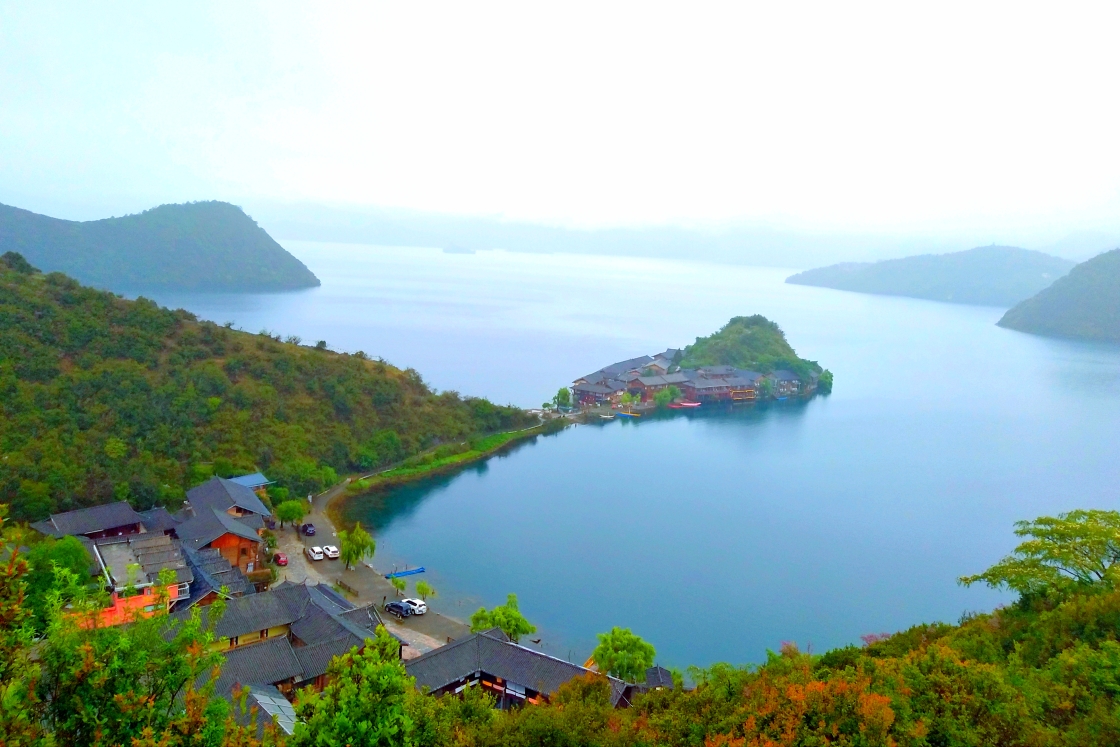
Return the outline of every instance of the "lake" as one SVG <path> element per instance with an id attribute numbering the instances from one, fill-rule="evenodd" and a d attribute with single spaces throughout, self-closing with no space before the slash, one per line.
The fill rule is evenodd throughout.
<path id="1" fill-rule="evenodd" d="M 986 589 L 958 587 L 957 576 L 982 571 L 1014 547 L 1013 522 L 1077 508 L 1116 508 L 1120 471 L 1120 350 L 1116 346 L 1048 340 L 995 327 L 1003 310 L 843 292 L 782 283 L 791 271 L 647 259 L 487 252 L 453 255 L 436 250 L 282 242 L 323 280 L 323 287 L 295 293 L 260 295 L 155 294 L 158 301 L 255 332 L 263 328 L 418 369 L 432 386 L 534 407 L 573 379 L 617 360 L 685 345 L 739 315 L 761 313 L 779 323 L 797 352 L 835 372 L 835 392 L 806 401 L 728 408 L 570 428 L 455 475 L 352 503 L 350 513 L 378 530 L 377 567 L 426 565 L 428 581 L 443 592 L 434 607 L 460 617 L 516 591 L 547 652 L 582 662 L 595 643 L 595 634 L 618 624 L 652 641 L 664 665 L 756 662 L 788 640 L 816 652 L 927 621 L 955 622 L 963 612 L 990 609 L 1010 597 Z"/>

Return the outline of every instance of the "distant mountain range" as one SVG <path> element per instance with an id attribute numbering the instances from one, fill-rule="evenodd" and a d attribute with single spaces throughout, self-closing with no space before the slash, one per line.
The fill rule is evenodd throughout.
<path id="1" fill-rule="evenodd" d="M 318 286 L 321 282 L 306 266 L 277 243 L 239 208 L 228 203 L 214 201 L 162 205 L 135 215 L 82 222 L 57 219 L 0 204 L 0 253 L 17 252 L 45 272 L 60 271 L 86 284 L 118 291 L 153 289 L 204 290 L 235 292 L 281 291 Z"/>
<path id="2" fill-rule="evenodd" d="M 1078 265 L 1067 274 L 1034 296 L 1011 308 L 997 324 L 1007 328 L 1044 335 L 1120 342 L 1120 248 L 1100 255 Z"/>
<path id="3" fill-rule="evenodd" d="M 1009 307 L 1039 292 L 1069 271 L 1076 263 L 1036 251 L 1004 246 L 988 246 L 947 254 L 930 254 L 869 263 L 845 263 L 805 271 L 787 278 L 786 283 L 816 286 L 874 294 L 903 296 L 948 302 Z"/>

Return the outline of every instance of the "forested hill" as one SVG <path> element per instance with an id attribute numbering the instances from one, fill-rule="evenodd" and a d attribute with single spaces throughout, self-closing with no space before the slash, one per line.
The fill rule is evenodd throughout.
<path id="1" fill-rule="evenodd" d="M 1006 246 L 988 246 L 942 255 L 923 255 L 870 263 L 845 263 L 805 271 L 787 278 L 786 283 L 816 286 L 874 294 L 903 296 L 948 302 L 1009 307 L 1037 293 L 1075 266 L 1072 261 L 1035 251 Z"/>
<path id="2" fill-rule="evenodd" d="M 1067 275 L 1039 293 L 1010 309 L 998 323 L 1002 327 L 1046 335 L 1120 342 L 1120 248 L 1102 254 L 1076 266 Z"/>
<path id="3" fill-rule="evenodd" d="M 319 286 L 319 279 L 301 262 L 289 253 L 239 208 L 228 203 L 214 201 L 158 206 L 136 215 L 85 222 L 63 220 L 0 204 L 0 255 L 8 251 L 18 252 L 34 265 L 47 272 L 61 271 L 87 284 L 118 291 L 160 289 L 222 291 L 277 291 Z"/>
<path id="4" fill-rule="evenodd" d="M 224 475 L 261 470 L 300 495 L 332 483 L 338 471 L 375 468 L 443 441 L 534 424 L 537 420 L 522 410 L 450 393 L 433 394 L 414 370 L 401 370 L 359 354 L 341 354 L 201 322 L 185 311 L 171 311 L 142 298 L 132 302 L 82 285 L 60 273 L 40 274 L 11 252 L 0 258 L 0 502 L 11 504 L 17 518 L 36 520 L 48 513 L 123 498 L 142 509 L 161 503 L 176 505 L 187 489 L 215 472 Z"/>
<path id="5" fill-rule="evenodd" d="M 821 366 L 815 362 L 798 357 L 778 325 L 760 314 L 747 317 L 735 317 L 717 332 L 707 337 L 696 338 L 695 343 L 685 348 L 680 364 L 681 368 L 694 368 L 723 365 L 765 373 L 786 369 L 805 376 L 812 372 L 818 373 L 822 371 Z"/>

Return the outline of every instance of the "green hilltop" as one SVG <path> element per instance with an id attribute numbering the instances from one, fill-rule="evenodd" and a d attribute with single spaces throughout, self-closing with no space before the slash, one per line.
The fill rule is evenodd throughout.
<path id="1" fill-rule="evenodd" d="M 717 332 L 709 336 L 697 338 L 695 343 L 686 347 L 680 364 L 680 368 L 695 368 L 723 365 L 765 373 L 786 369 L 803 376 L 822 372 L 821 366 L 814 361 L 799 358 L 788 342 L 781 328 L 774 322 L 761 315 L 735 317 Z"/>
<path id="2" fill-rule="evenodd" d="M 282 485 L 301 495 L 333 483 L 337 472 L 369 469 L 413 455 L 435 444 L 535 424 L 537 419 L 517 408 L 497 406 L 484 399 L 464 398 L 453 392 L 433 393 L 414 370 L 402 370 L 360 354 L 341 354 L 264 335 L 240 332 L 197 319 L 189 312 L 168 310 L 144 298 L 131 301 L 81 285 L 62 273 L 40 274 L 16 253 L 0 256 L 0 490 L 0 503 L 11 503 L 15 518 L 34 520 L 54 512 L 125 498 L 139 508 L 181 502 L 185 489 L 216 473 L 222 476 L 261 469 Z"/>
<path id="3" fill-rule="evenodd" d="M 1078 265 L 1048 288 L 1008 310 L 997 324 L 1007 328 L 1044 335 L 1120 342 L 1120 248 L 1102 254 Z"/>
<path id="4" fill-rule="evenodd" d="M 922 255 L 869 263 L 844 263 L 805 271 L 787 278 L 786 283 L 823 287 L 872 294 L 904 296 L 946 302 L 1009 307 L 1045 288 L 1072 268 L 1074 262 L 1035 251 L 1005 246 L 989 246 L 941 255 Z"/>
<path id="5" fill-rule="evenodd" d="M 321 281 L 301 262 L 284 249 L 238 207 L 219 201 L 161 205 L 136 215 L 81 222 L 53 218 L 0 204 L 0 253 L 15 251 L 46 272 L 60 271 L 86 284 L 119 291 L 154 289 L 225 291 L 229 292 L 290 290 L 318 286 Z"/>

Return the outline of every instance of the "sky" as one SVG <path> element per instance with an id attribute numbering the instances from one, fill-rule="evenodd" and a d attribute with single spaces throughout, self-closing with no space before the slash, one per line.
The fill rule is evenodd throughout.
<path id="1" fill-rule="evenodd" d="M 21 3 L 0 1 L 0 201 L 75 220 L 125 214 L 164 202 L 219 198 L 243 205 L 283 203 L 422 211 L 574 227 L 755 225 L 789 230 L 967 235 L 1039 245 L 1079 231 L 1120 235 L 1120 145 L 1114 33 L 1120 12 L 1110 4 L 948 3 L 286 3 Z"/>

